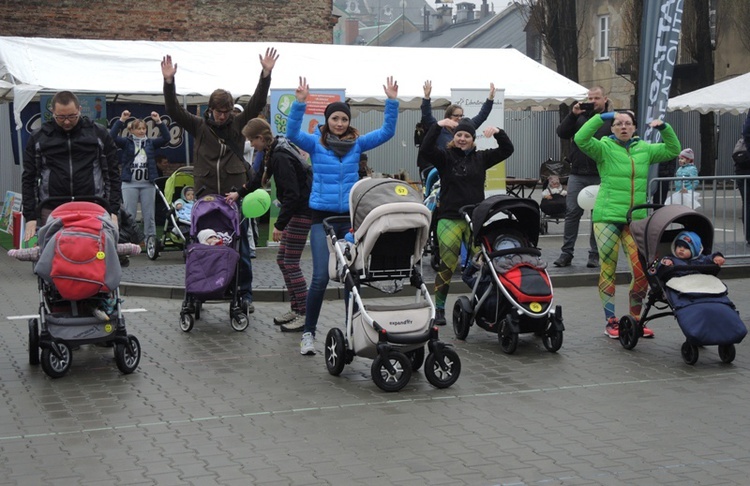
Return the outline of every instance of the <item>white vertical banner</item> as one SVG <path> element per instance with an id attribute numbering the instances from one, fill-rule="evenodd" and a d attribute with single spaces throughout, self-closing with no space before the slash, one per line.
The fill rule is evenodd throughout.
<path id="1" fill-rule="evenodd" d="M 504 128 L 504 89 L 495 89 L 493 108 L 485 122 L 476 129 L 476 145 L 479 150 L 496 148 L 497 144 L 494 138 L 485 138 L 482 132 L 486 127 L 493 126 Z M 451 99 L 453 103 L 462 107 L 464 116 L 471 118 L 476 116 L 487 99 L 489 92 L 489 84 L 487 89 L 451 89 Z M 488 195 L 500 193 L 505 193 L 505 183 L 506 175 L 505 164 L 499 164 L 487 171 L 487 178 L 485 186 L 485 191 Z"/>

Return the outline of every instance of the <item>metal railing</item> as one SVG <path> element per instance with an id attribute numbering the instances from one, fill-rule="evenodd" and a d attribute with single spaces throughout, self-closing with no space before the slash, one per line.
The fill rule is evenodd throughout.
<path id="1" fill-rule="evenodd" d="M 720 251 L 727 259 L 734 258 L 745 258 L 750 257 L 750 246 L 747 242 L 746 233 L 748 213 L 742 209 L 750 202 L 745 203 L 742 194 L 750 195 L 747 191 L 750 186 L 750 176 L 706 176 L 692 177 L 688 179 L 680 177 L 659 177 L 651 180 L 649 190 L 653 203 L 661 203 L 668 198 L 679 199 L 674 190 L 676 181 L 683 181 L 690 180 L 699 182 L 695 198 L 684 197 L 682 202 L 710 218 L 714 226 L 714 240 L 713 251 Z"/>

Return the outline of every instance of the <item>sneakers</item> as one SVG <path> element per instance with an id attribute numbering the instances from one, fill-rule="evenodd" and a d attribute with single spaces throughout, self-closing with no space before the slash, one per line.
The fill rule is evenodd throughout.
<path id="1" fill-rule="evenodd" d="M 274 318 L 273 321 L 275 325 L 281 325 L 289 322 L 293 320 L 297 317 L 297 313 L 293 311 L 290 311 Z"/>
<path id="2" fill-rule="evenodd" d="M 598 255 L 594 254 L 590 254 L 588 258 L 587 265 L 585 265 L 589 268 L 597 268 L 599 265 L 599 259 Z"/>
<path id="3" fill-rule="evenodd" d="M 643 329 L 643 338 L 652 338 L 654 337 L 654 333 L 651 329 L 647 328 L 644 324 Z"/>
<path id="4" fill-rule="evenodd" d="M 281 332 L 300 332 L 304 329 L 305 321 L 305 315 L 295 314 L 295 318 L 288 322 L 281 325 Z"/>
<path id="5" fill-rule="evenodd" d="M 444 309 L 438 309 L 440 308 L 436 309 L 435 315 L 434 324 L 440 326 L 445 326 L 446 324 L 445 311 Z"/>
<path id="6" fill-rule="evenodd" d="M 619 320 L 615 317 L 609 318 L 605 327 L 605 333 L 609 338 L 614 339 L 619 339 Z"/>
<path id="7" fill-rule="evenodd" d="M 314 338 L 313 333 L 307 332 L 302 335 L 302 338 L 300 344 L 300 353 L 303 355 L 315 355 L 316 353 L 314 342 Z"/>
<path id="8" fill-rule="evenodd" d="M 563 252 L 557 260 L 552 263 L 557 267 L 565 267 L 570 266 L 573 258 L 573 256 L 567 253 Z"/>

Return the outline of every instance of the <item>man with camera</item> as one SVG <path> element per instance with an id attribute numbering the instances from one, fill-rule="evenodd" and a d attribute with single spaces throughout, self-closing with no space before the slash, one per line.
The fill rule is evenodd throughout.
<path id="1" fill-rule="evenodd" d="M 558 267 L 570 266 L 573 260 L 574 248 L 578 233 L 580 220 L 585 211 L 578 205 L 578 195 L 583 188 L 601 183 L 595 161 L 583 153 L 572 139 L 581 127 L 595 114 L 611 111 L 611 107 L 602 87 L 597 85 L 588 91 L 587 102 L 575 102 L 572 106 L 570 112 L 562 121 L 555 131 L 560 138 L 572 140 L 568 157 L 571 164 L 571 172 L 567 184 L 566 209 L 562 250 L 559 258 L 552 263 Z M 598 253 L 592 228 L 590 234 L 587 267 L 592 268 L 598 267 Z M 598 139 L 611 134 L 611 120 L 607 120 L 604 124 L 596 133 L 594 138 Z"/>

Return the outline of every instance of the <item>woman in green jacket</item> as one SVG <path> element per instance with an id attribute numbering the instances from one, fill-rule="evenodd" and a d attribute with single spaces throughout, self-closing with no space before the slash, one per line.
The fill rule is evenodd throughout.
<path id="1" fill-rule="evenodd" d="M 654 120 L 648 125 L 660 131 L 663 143 L 649 143 L 634 135 L 637 127 L 634 114 L 628 110 L 594 115 L 575 135 L 575 142 L 580 149 L 596 161 L 601 181 L 592 216 L 600 263 L 599 292 L 606 320 L 605 333 L 611 338 L 619 338 L 619 322 L 615 313 L 615 275 L 619 250 L 621 243 L 628 260 L 632 276 L 629 291 L 630 315 L 639 320 L 643 301 L 648 289 L 648 283 L 638 256 L 638 251 L 626 219 L 628 210 L 633 206 L 646 203 L 649 165 L 670 160 L 678 156 L 682 147 L 672 128 L 661 120 Z M 613 119 L 612 129 L 613 135 L 598 140 L 593 136 L 606 119 Z M 632 220 L 644 219 L 646 210 L 632 213 Z M 643 337 L 653 337 L 653 332 L 644 326 Z"/>

